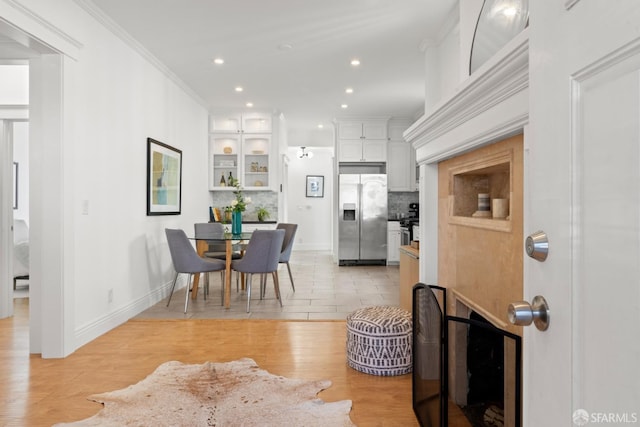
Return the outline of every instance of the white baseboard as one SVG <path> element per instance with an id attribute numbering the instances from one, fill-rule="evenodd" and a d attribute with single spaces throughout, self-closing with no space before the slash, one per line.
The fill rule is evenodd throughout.
<path id="1" fill-rule="evenodd" d="M 75 331 L 75 350 L 109 331 L 126 322 L 140 313 L 156 304 L 168 296 L 173 280 L 124 306 L 120 307 L 104 316 L 82 326 L 78 327 Z M 184 278 L 176 283 L 176 290 L 185 286 Z"/>

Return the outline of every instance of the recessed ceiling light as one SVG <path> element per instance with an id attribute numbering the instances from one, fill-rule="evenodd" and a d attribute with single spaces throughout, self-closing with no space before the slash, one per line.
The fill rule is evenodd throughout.
<path id="1" fill-rule="evenodd" d="M 246 105 L 248 107 L 253 107 L 253 103 L 251 102 L 247 102 Z"/>
<path id="2" fill-rule="evenodd" d="M 345 93 L 350 94 L 352 94 L 354 90 L 352 90 L 354 89 L 349 87 L 345 89 Z"/>
<path id="3" fill-rule="evenodd" d="M 243 91 L 243 87 L 239 86 L 237 86 L 236 88 L 235 86 L 235 91 L 237 92 L 241 92 Z"/>
<path id="4" fill-rule="evenodd" d="M 213 61 L 215 64 L 220 65 L 224 64 L 224 60 L 225 59 L 221 58 L 218 57 L 213 60 Z"/>
<path id="5" fill-rule="evenodd" d="M 346 104 L 341 104 L 341 108 L 343 109 L 347 109 L 348 107 L 348 105 Z"/>
<path id="6" fill-rule="evenodd" d="M 316 126 L 320 129 L 322 129 L 324 127 L 322 123 L 321 123 Z"/>
<path id="7" fill-rule="evenodd" d="M 359 66 L 360 64 L 360 60 L 355 58 L 351 60 L 350 64 L 353 66 Z"/>

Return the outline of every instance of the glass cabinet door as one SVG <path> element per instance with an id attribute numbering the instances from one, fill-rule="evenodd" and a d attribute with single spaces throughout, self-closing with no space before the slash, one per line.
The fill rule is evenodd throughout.
<path id="1" fill-rule="evenodd" d="M 271 133 L 272 129 L 271 122 L 271 117 L 263 114 L 254 113 L 252 114 L 243 114 L 242 119 L 242 131 L 245 133 Z"/>
<path id="2" fill-rule="evenodd" d="M 241 133 L 242 127 L 242 119 L 240 115 L 221 115 L 217 116 L 210 116 L 209 128 L 209 132 Z"/>

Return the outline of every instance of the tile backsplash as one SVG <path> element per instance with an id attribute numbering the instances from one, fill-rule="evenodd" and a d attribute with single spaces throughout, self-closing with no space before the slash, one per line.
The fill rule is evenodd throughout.
<path id="1" fill-rule="evenodd" d="M 270 215 L 269 220 L 278 220 L 278 196 L 276 192 L 268 191 L 243 191 L 244 197 L 250 197 L 251 201 L 243 215 L 243 219 L 249 221 L 253 221 L 257 220 L 257 213 L 255 212 L 258 207 L 264 207 L 269 211 Z M 390 192 L 388 195 L 388 212 L 389 218 L 396 218 L 397 214 L 403 214 L 407 215 L 409 211 L 409 204 L 419 201 L 419 192 Z M 223 191 L 211 192 L 212 196 L 211 206 L 216 207 L 223 211 L 225 206 L 229 206 L 235 195 L 231 192 Z"/>
<path id="2" fill-rule="evenodd" d="M 396 214 L 403 214 L 407 215 L 409 212 L 409 203 L 419 203 L 419 192 L 389 192 L 388 195 L 388 214 L 390 219 L 396 218 Z"/>
<path id="3" fill-rule="evenodd" d="M 257 216 L 256 209 L 259 207 L 263 207 L 267 209 L 270 215 L 268 221 L 278 221 L 278 196 L 276 192 L 270 191 L 243 191 L 244 198 L 249 197 L 251 198 L 251 203 L 247 205 L 246 211 L 242 215 L 244 221 L 257 221 Z M 212 199 L 211 206 L 219 208 L 223 212 L 225 206 L 230 206 L 231 202 L 236 196 L 230 191 L 218 191 L 216 192 L 212 192 Z"/>

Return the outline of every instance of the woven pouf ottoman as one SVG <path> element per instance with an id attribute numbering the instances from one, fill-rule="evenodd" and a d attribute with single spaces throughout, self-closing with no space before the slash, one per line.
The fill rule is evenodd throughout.
<path id="1" fill-rule="evenodd" d="M 349 366 L 361 372 L 374 375 L 387 376 L 402 375 L 412 372 L 412 327 L 411 314 L 401 308 L 389 306 L 374 306 L 356 310 L 347 316 L 347 358 Z"/>

